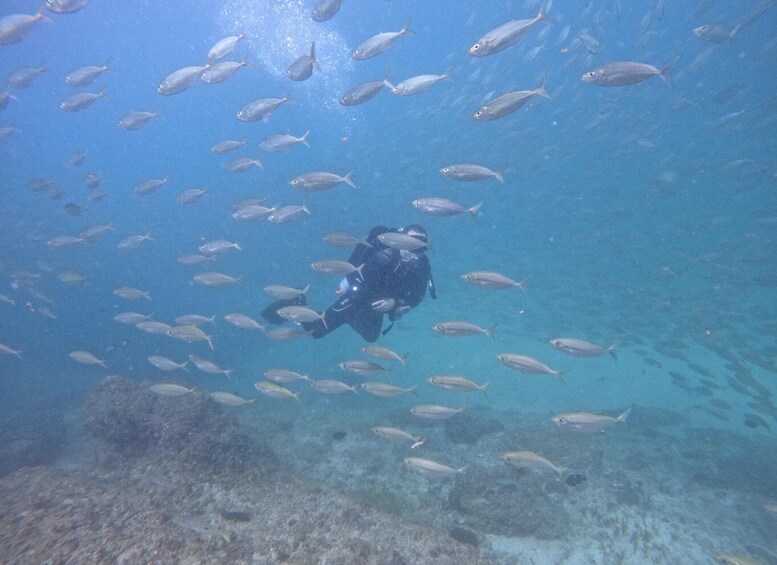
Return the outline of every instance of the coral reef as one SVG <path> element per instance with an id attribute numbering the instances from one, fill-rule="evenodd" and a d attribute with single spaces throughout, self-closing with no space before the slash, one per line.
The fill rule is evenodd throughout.
<path id="1" fill-rule="evenodd" d="M 298 563 L 361 564 L 474 564 L 493 562 L 468 543 L 460 543 L 445 532 L 417 525 L 404 524 L 379 512 L 364 509 L 337 493 L 277 474 L 260 476 L 249 470 L 241 483 L 214 481 L 205 485 L 196 474 L 181 473 L 172 461 L 162 462 L 139 457 L 129 460 L 136 464 L 97 478 L 61 472 L 43 467 L 22 470 L 0 480 L 0 545 L 5 563 L 48 563 L 52 565 L 98 563 L 133 564 L 137 563 L 248 564 Z M 250 516 L 247 522 L 223 519 L 223 508 L 235 504 Z"/>
<path id="2" fill-rule="evenodd" d="M 220 405 L 209 400 L 207 396 L 194 394 L 178 397 L 165 397 L 154 394 L 146 384 L 139 384 L 120 377 L 107 377 L 92 390 L 81 412 L 81 417 L 86 430 L 115 447 L 127 456 L 138 455 L 154 451 L 165 457 L 173 457 L 183 465 L 210 472 L 241 471 L 250 466 L 273 466 L 277 464 L 275 456 L 267 446 L 255 440 L 240 428 L 234 416 Z"/>

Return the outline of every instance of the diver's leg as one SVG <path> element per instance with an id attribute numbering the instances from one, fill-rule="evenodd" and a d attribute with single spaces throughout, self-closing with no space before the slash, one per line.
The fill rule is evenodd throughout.
<path id="1" fill-rule="evenodd" d="M 347 322 L 355 308 L 355 306 L 349 297 L 344 296 L 326 310 L 323 317 L 326 321 L 326 326 L 322 320 L 318 319 L 312 322 L 303 322 L 302 325 L 305 330 L 311 332 L 312 337 L 318 339 L 327 335 Z"/>
<path id="2" fill-rule="evenodd" d="M 349 318 L 348 324 L 368 342 L 375 342 L 380 335 L 383 322 L 383 313 L 374 311 L 368 303 L 360 310 L 355 311 Z"/>

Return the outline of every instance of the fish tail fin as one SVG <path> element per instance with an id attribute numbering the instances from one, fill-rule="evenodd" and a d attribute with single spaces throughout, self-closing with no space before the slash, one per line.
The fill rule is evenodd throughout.
<path id="1" fill-rule="evenodd" d="M 557 371 L 553 373 L 563 384 L 566 384 L 565 375 L 570 371 L 566 370 L 562 370 L 564 371 Z"/>
<path id="2" fill-rule="evenodd" d="M 443 79 L 452 81 L 454 80 L 454 76 L 456 72 L 456 67 L 449 67 L 444 71 L 443 75 Z"/>
<path id="3" fill-rule="evenodd" d="M 251 65 L 250 60 L 250 53 L 248 53 L 243 57 L 242 61 L 242 65 L 245 66 L 249 66 Z"/>
<path id="4" fill-rule="evenodd" d="M 728 35 L 730 40 L 733 41 L 736 39 L 737 34 L 743 26 L 744 24 L 740 22 L 735 25 Z"/>
<path id="5" fill-rule="evenodd" d="M 212 342 L 212 336 L 207 336 L 206 334 L 206 339 L 208 343 L 211 350 L 214 351 L 215 351 L 215 349 Z"/>
<path id="6" fill-rule="evenodd" d="M 526 285 L 527 282 L 531 279 L 531 275 L 518 282 L 516 286 L 522 290 L 523 292 L 527 292 Z"/>
<path id="7" fill-rule="evenodd" d="M 497 326 L 496 322 L 494 325 L 489 328 L 488 327 L 485 331 L 486 335 L 492 339 L 492 341 L 495 341 L 494 332 L 494 331 Z"/>
<path id="8" fill-rule="evenodd" d="M 325 317 L 326 311 L 324 311 L 319 315 L 319 319 L 321 320 L 323 324 L 325 329 L 329 329 L 328 328 Z"/>
<path id="9" fill-rule="evenodd" d="M 538 95 L 548 99 L 552 99 L 552 96 L 547 92 L 545 88 L 546 78 L 544 75 L 540 80 L 536 87 L 534 92 Z"/>
<path id="10" fill-rule="evenodd" d="M 354 386 L 350 387 L 349 390 L 357 395 L 359 395 L 360 394 L 356 388 L 355 384 Z"/>
<path id="11" fill-rule="evenodd" d="M 413 385 L 415 386 L 410 387 L 407 392 L 411 393 L 416 396 L 418 396 L 418 393 L 416 392 L 418 387 L 418 385 Z"/>
<path id="12" fill-rule="evenodd" d="M 107 369 L 108 368 L 106 362 L 103 360 L 99 360 L 98 364 L 105 369 Z"/>
<path id="13" fill-rule="evenodd" d="M 607 346 L 607 351 L 613 359 L 617 361 L 618 358 L 616 348 L 620 345 L 620 341 L 616 339 L 616 341 L 612 343 L 608 348 Z"/>
<path id="14" fill-rule="evenodd" d="M 307 199 L 304 199 L 302 204 L 301 207 L 303 211 L 309 215 L 312 214 L 307 206 Z"/>
<path id="15" fill-rule="evenodd" d="M 672 69 L 680 59 L 680 56 L 678 55 L 671 61 L 665 66 L 660 69 L 659 75 L 664 82 L 670 87 L 673 87 L 673 81 L 670 73 Z"/>
<path id="16" fill-rule="evenodd" d="M 292 394 L 293 398 L 301 405 L 303 404 L 300 398 L 299 399 L 301 392 L 297 392 L 297 393 Z"/>
<path id="17" fill-rule="evenodd" d="M 399 360 L 405 369 L 406 370 L 408 370 L 407 361 L 409 354 L 409 352 L 401 356 Z"/>
<path id="18" fill-rule="evenodd" d="M 313 66 L 318 70 L 320 71 L 321 69 L 320 65 L 316 57 L 316 54 L 315 41 L 312 43 L 310 55 L 312 62 Z"/>
<path id="19" fill-rule="evenodd" d="M 141 293 L 144 298 L 150 301 L 152 300 L 150 293 L 150 291 L 146 291 Z"/>
<path id="20" fill-rule="evenodd" d="M 343 182 L 345 182 L 349 185 L 354 188 L 358 188 L 357 187 L 351 178 L 353 173 L 355 172 L 355 170 L 351 170 L 350 172 L 343 177 Z"/>
<path id="21" fill-rule="evenodd" d="M 215 314 L 208 318 L 207 317 L 207 321 L 213 325 L 215 326 L 216 325 L 215 322 L 216 315 Z"/>
<path id="22" fill-rule="evenodd" d="M 303 288 L 300 294 L 306 296 L 310 288 L 310 286 L 309 284 Z"/>
<path id="23" fill-rule="evenodd" d="M 400 31 L 400 35 L 404 35 L 409 33 L 415 35 L 416 35 L 416 32 L 410 29 L 410 27 L 412 19 L 408 18 Z"/>
<path id="24" fill-rule="evenodd" d="M 188 362 L 189 361 L 186 361 L 180 365 L 180 368 L 186 372 L 186 373 L 190 373 L 189 369 L 187 368 Z"/>
<path id="25" fill-rule="evenodd" d="M 486 381 L 483 385 L 479 387 L 480 389 L 483 393 L 486 399 L 490 401 L 490 400 L 487 393 L 487 387 L 489 386 L 490 382 L 491 381 Z"/>
<path id="26" fill-rule="evenodd" d="M 147 230 L 149 231 L 145 234 L 144 239 L 152 241 L 154 241 L 154 240 L 151 236 L 151 234 L 152 230 Z"/>
<path id="27" fill-rule="evenodd" d="M 547 13 L 550 2 L 549 0 L 544 0 L 536 17 L 536 21 L 543 21 L 549 23 L 553 23 L 549 18 Z"/>
<path id="28" fill-rule="evenodd" d="M 616 418 L 616 420 L 622 423 L 626 423 L 627 420 L 631 412 L 633 407 L 629 407 L 622 413 Z"/>
<path id="29" fill-rule="evenodd" d="M 479 214 L 479 211 L 483 204 L 483 202 L 480 203 L 472 207 L 467 210 L 472 216 L 476 220 Z"/>
<path id="30" fill-rule="evenodd" d="M 556 471 L 559 477 L 561 477 L 569 470 L 567 467 L 563 467 L 557 466 L 556 469 Z"/>
<path id="31" fill-rule="evenodd" d="M 110 100 L 110 99 L 106 92 L 106 89 L 103 89 L 98 92 L 98 97 L 100 98 L 104 98 Z"/>
<path id="32" fill-rule="evenodd" d="M 231 382 L 231 375 L 234 370 L 235 369 L 228 369 L 223 371 L 225 375 L 226 376 L 227 376 L 229 382 Z"/>
<path id="33" fill-rule="evenodd" d="M 307 374 L 302 375 L 302 379 L 310 382 L 314 382 L 312 378 L 313 372 L 314 374 L 315 369 L 312 369 L 308 371 Z"/>
<path id="34" fill-rule="evenodd" d="M 234 246 L 235 249 L 242 252 L 243 250 L 239 243 L 235 243 Z"/>
<path id="35" fill-rule="evenodd" d="M 494 172 L 494 176 L 501 184 L 505 185 L 505 183 L 503 175 L 501 172 Z"/>
<path id="36" fill-rule="evenodd" d="M 309 143 L 308 142 L 308 137 L 310 133 L 310 130 L 307 130 L 304 135 L 300 138 L 300 142 L 304 144 L 306 147 L 310 147 Z"/>
<path id="37" fill-rule="evenodd" d="M 362 264 L 354 270 L 363 278 L 363 269 L 365 265 L 365 263 L 362 263 Z"/>
<path id="38" fill-rule="evenodd" d="M 259 157 L 257 157 L 254 161 L 258 167 L 264 170 L 265 167 Z"/>

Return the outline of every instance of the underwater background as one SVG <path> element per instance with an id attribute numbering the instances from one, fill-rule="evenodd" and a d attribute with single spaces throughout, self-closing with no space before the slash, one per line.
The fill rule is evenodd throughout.
<path id="1" fill-rule="evenodd" d="M 7 563 L 80 562 L 670 563 L 777 562 L 777 444 L 777 342 L 777 11 L 770 3 L 694 0 L 553 2 L 517 44 L 485 57 L 471 57 L 467 50 L 489 31 L 512 19 L 532 19 L 543 7 L 536 1 L 471 1 L 345 0 L 333 19 L 313 21 L 314 1 L 267 0 L 90 2 L 69 15 L 47 10 L 20 42 L 0 46 L 0 77 L 25 67 L 46 68 L 27 86 L 4 86 L 12 96 L 0 115 L 0 324 L 0 404 L 0 536 Z M 401 227 L 415 222 L 426 227 L 436 290 L 377 342 L 408 358 L 406 365 L 377 360 L 392 373 L 369 378 L 343 372 L 338 363 L 366 357 L 362 338 L 346 326 L 320 340 L 279 341 L 225 322 L 224 315 L 240 312 L 260 322 L 270 284 L 309 288 L 307 305 L 320 312 L 335 302 L 339 279 L 313 271 L 312 261 L 347 258 L 351 250 L 332 247 L 321 238 L 335 230 L 363 238 L 373 226 Z M 396 398 L 320 394 L 303 381 L 287 385 L 300 401 L 262 396 L 254 385 L 267 369 L 280 367 L 353 385 L 375 380 L 418 389 Z M 198 83 L 171 97 L 156 88 L 174 69 L 208 63 L 208 50 L 223 37 L 245 34 L 227 60 L 249 62 L 224 83 Z M 213 340 L 188 343 L 114 321 L 121 312 L 137 312 L 169 324 L 184 313 L 216 317 L 202 328 Z M 396 96 L 387 88 L 362 106 L 338 103 L 351 87 L 385 78 L 393 84 L 419 74 L 450 75 L 417 96 Z M 668 72 L 636 84 L 610 88 L 580 80 L 584 73 L 616 61 L 638 61 Z M 235 221 L 234 203 L 248 197 L 263 198 L 265 206 L 305 204 L 310 211 L 287 223 Z M 476 121 L 472 113 L 498 95 L 543 83 L 551 98 L 533 97 L 524 108 L 496 121 Z M 552 415 L 582 412 L 618 416 L 631 406 L 629 419 L 592 434 L 574 434 L 553 424 Z M 351 176 L 355 185 L 307 193 L 288 185 L 291 179 L 315 170 Z M 193 354 L 212 360 L 231 375 L 159 370 L 146 359 L 157 354 L 181 363 Z M 408 20 L 410 30 L 379 56 L 361 62 L 350 55 L 359 44 L 379 32 L 399 31 Z M 567 471 L 559 474 L 515 468 L 499 459 L 504 452 L 531 449 Z M 496 271 L 524 283 L 525 289 L 482 290 L 460 279 L 469 271 Z M 561 336 L 613 347 L 614 354 L 585 358 L 566 355 L 548 342 Z M 412 200 L 441 197 L 481 210 L 452 217 L 424 216 Z M 196 267 L 176 261 L 208 241 L 224 239 L 241 247 Z M 438 170 L 457 163 L 479 163 L 505 178 L 456 183 Z M 564 376 L 515 372 L 496 359 L 508 352 L 538 358 Z M 487 393 L 439 390 L 425 380 L 441 373 L 488 383 Z M 263 120 L 242 123 L 235 114 L 253 99 L 291 98 Z M 441 337 L 431 327 L 455 319 L 494 329 L 493 336 Z M 289 81 L 285 70 L 315 42 L 319 69 L 303 82 Z M 446 477 L 418 476 L 402 462 L 407 457 L 424 457 L 462 471 Z M 260 150 L 260 140 L 276 132 L 301 136 L 309 130 L 307 141 L 277 154 Z M 373 435 L 373 426 L 395 426 L 427 440 L 416 448 Z M 421 403 L 464 409 L 444 422 L 419 419 L 408 411 Z M 109 67 L 91 85 L 74 89 L 64 77 L 83 64 Z M 79 91 L 106 94 L 79 112 L 62 111 L 59 103 Z M 207 270 L 242 279 L 224 288 L 205 288 L 192 278 Z M 52 239 L 111 224 L 96 241 L 59 246 Z M 141 129 L 126 131 L 116 122 L 129 111 L 160 112 Z M 171 382 L 200 392 L 179 397 L 155 396 L 150 385 Z M 36 13 L 38 2 L 5 0 L 0 15 Z M 218 390 L 256 401 L 242 406 L 221 405 L 206 396 Z M 237 157 L 260 158 L 263 166 L 232 173 L 226 164 Z M 248 141 L 231 155 L 214 155 L 211 146 L 226 139 Z M 182 206 L 175 197 L 190 187 L 207 190 L 198 202 Z M 148 291 L 150 299 L 125 300 L 113 293 L 122 286 Z M 73 351 L 90 352 L 105 363 L 89 366 L 70 358 Z M 150 195 L 134 190 L 145 179 L 169 179 Z M 126 236 L 151 236 L 135 249 L 116 248 Z M 87 153 L 82 165 L 68 162 L 77 150 Z M 88 174 L 101 176 L 97 188 L 84 186 Z M 719 26 L 719 35 L 705 35 L 699 26 Z M 68 523 L 65 533 L 39 525 Z"/>

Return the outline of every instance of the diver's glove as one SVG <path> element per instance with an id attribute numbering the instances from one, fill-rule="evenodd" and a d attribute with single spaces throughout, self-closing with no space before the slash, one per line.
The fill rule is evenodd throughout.
<path id="1" fill-rule="evenodd" d="M 371 306 L 374 311 L 382 313 L 388 312 L 394 309 L 396 305 L 396 301 L 391 298 L 386 299 L 382 299 L 372 302 Z"/>

